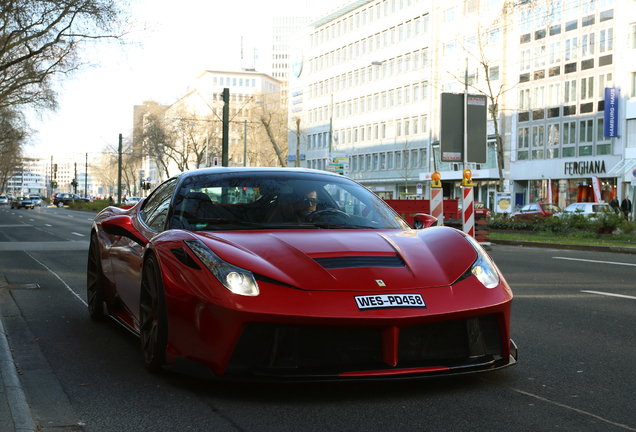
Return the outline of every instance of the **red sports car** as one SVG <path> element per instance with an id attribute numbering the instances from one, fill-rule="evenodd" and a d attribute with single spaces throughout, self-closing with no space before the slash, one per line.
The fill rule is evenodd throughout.
<path id="1" fill-rule="evenodd" d="M 490 257 L 473 239 L 450 227 L 429 227 L 434 219 L 427 215 L 416 215 L 416 224 L 425 228 L 414 230 L 377 196 L 356 182 L 339 175 L 305 169 L 213 168 L 182 173 L 160 184 L 150 196 L 128 209 L 108 207 L 95 218 L 92 228 L 88 261 L 87 292 L 90 318 L 97 321 L 109 316 L 140 336 L 144 365 L 152 371 L 171 369 L 223 379 L 277 380 L 407 378 L 493 370 L 517 363 L 517 349 L 510 337 L 509 324 L 512 292 Z"/>

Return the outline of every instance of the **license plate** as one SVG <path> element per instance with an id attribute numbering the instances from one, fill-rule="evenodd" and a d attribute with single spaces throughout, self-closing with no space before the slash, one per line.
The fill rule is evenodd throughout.
<path id="1" fill-rule="evenodd" d="M 387 309 L 396 308 L 426 308 L 425 302 L 420 294 L 380 294 L 376 295 L 356 296 L 354 297 L 359 310 Z"/>

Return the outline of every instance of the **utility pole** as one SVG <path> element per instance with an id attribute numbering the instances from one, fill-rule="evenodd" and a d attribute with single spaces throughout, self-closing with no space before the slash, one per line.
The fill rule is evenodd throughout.
<path id="1" fill-rule="evenodd" d="M 88 198 L 87 182 L 88 168 L 88 153 L 86 153 L 85 166 L 85 190 L 84 188 L 85 194 L 85 198 Z"/>
<path id="2" fill-rule="evenodd" d="M 247 120 L 245 120 L 244 123 L 244 150 L 243 165 L 245 168 L 246 164 L 246 157 L 247 139 Z"/>
<path id="3" fill-rule="evenodd" d="M 229 107 L 230 97 L 229 88 L 223 88 L 222 99 L 224 103 L 222 121 L 223 121 L 222 132 L 222 167 L 228 167 L 229 161 Z"/>
<path id="4" fill-rule="evenodd" d="M 296 125 L 297 129 L 296 131 L 297 137 L 296 158 L 296 162 L 295 166 L 300 168 L 300 124 L 301 120 L 299 116 L 296 119 Z"/>
<path id="5" fill-rule="evenodd" d="M 77 194 L 77 162 L 75 162 L 74 165 L 74 178 L 73 180 L 74 194 Z"/>
<path id="6" fill-rule="evenodd" d="M 118 199 L 117 201 L 119 205 L 121 202 L 121 187 L 122 165 L 122 134 L 119 134 L 118 158 Z"/>

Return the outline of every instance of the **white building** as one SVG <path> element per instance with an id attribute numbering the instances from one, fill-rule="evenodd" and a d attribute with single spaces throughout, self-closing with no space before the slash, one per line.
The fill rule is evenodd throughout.
<path id="1" fill-rule="evenodd" d="M 490 99 L 487 132 L 487 163 L 479 165 L 471 164 L 476 200 L 486 201 L 493 209 L 500 178 L 495 141 L 495 124 L 489 114 L 494 105 L 497 109 L 497 130 L 503 142 L 503 192 L 511 193 L 515 205 L 550 199 L 561 206 L 591 198 L 591 179 L 598 176 L 607 202 L 614 193 L 623 196 L 631 190 L 636 163 L 636 3 L 625 0 L 526 0 L 511 5 L 503 0 L 434 1 L 430 0 L 360 0 L 351 2 L 318 19 L 292 36 L 292 75 L 290 83 L 290 160 L 312 168 L 332 169 L 333 156 L 348 157 L 348 176 L 362 183 L 381 196 L 427 195 L 430 176 L 435 169 L 441 171 L 445 197 L 458 197 L 463 165 L 459 163 L 439 163 L 440 96 L 442 92 L 463 93 L 466 73 L 470 93 L 500 94 L 495 104 Z M 610 111 L 605 100 L 605 88 L 618 89 L 617 105 L 612 107 L 612 126 L 619 136 L 611 137 L 603 131 Z M 295 132 L 300 120 L 300 141 Z"/>

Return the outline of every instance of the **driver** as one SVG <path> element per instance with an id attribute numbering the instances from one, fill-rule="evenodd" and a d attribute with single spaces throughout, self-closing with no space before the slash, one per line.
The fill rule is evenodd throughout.
<path id="1" fill-rule="evenodd" d="M 297 191 L 298 201 L 295 206 L 296 212 L 300 218 L 304 219 L 312 213 L 316 211 L 318 202 L 316 190 L 311 189 L 307 190 Z"/>

